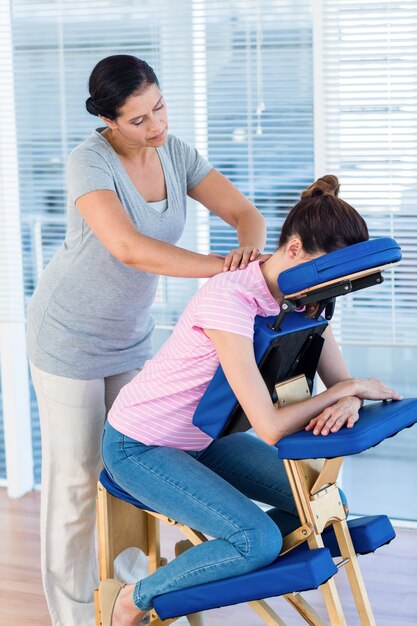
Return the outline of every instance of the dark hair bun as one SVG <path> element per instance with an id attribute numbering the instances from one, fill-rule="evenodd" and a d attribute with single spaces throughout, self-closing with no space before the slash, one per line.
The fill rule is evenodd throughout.
<path id="1" fill-rule="evenodd" d="M 112 55 L 99 61 L 93 69 L 89 78 L 88 87 L 90 96 L 86 101 L 86 108 L 89 113 L 96 116 L 102 116 L 111 120 L 116 120 L 120 113 L 120 110 L 128 98 L 133 94 L 137 95 L 142 93 L 150 86 L 154 84 L 159 88 L 159 83 L 154 71 L 146 62 L 131 55 Z"/>
<path id="2" fill-rule="evenodd" d="M 100 114 L 98 109 L 91 97 L 88 97 L 85 104 L 87 112 L 93 115 L 97 116 Z"/>
<path id="3" fill-rule="evenodd" d="M 324 195 L 337 197 L 339 192 L 340 187 L 339 182 L 337 177 L 333 175 L 326 175 L 319 178 L 311 185 L 307 189 L 302 192 L 301 197 L 303 199 L 311 197 L 325 196 Z"/>

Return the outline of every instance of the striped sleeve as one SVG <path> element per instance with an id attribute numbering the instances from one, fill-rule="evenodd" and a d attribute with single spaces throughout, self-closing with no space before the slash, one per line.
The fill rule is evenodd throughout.
<path id="1" fill-rule="evenodd" d="M 202 329 L 212 329 L 225 331 L 235 333 L 249 338 L 253 341 L 254 325 L 254 313 L 250 301 L 237 291 L 223 291 L 211 290 L 201 295 L 197 302 L 193 316 L 193 326 Z"/>

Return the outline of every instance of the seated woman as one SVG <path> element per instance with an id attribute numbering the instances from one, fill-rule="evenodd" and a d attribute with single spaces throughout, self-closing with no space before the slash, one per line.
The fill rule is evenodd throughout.
<path id="1" fill-rule="evenodd" d="M 123 586 L 107 580 L 100 585 L 103 626 L 135 626 L 150 608 L 154 597 L 167 592 L 255 570 L 274 561 L 282 547 L 282 536 L 299 526 L 295 504 L 283 465 L 274 446 L 279 439 L 304 427 L 324 436 L 345 426 L 354 427 L 362 400 L 400 399 L 398 393 L 374 378 L 351 378 L 329 327 L 325 330 L 325 340 L 318 371 L 327 389 L 314 397 L 284 408 L 275 408 L 255 361 L 253 345 L 255 315 L 270 316 L 278 314 L 281 295 L 276 281 L 280 272 L 334 250 L 369 239 L 365 220 L 350 205 L 338 198 L 338 179 L 325 175 L 303 192 L 300 202 L 291 210 L 284 223 L 277 251 L 265 263 L 253 262 L 245 269 L 213 276 L 191 299 L 167 342 L 136 377 L 122 389 L 110 412 L 103 439 L 102 454 L 107 471 L 123 489 L 150 508 L 215 538 L 190 549 L 137 584 Z M 214 441 L 192 424 L 193 414 L 219 363 L 258 437 L 248 433 L 236 433 Z M 265 513 L 252 500 L 270 505 L 272 509 Z"/>

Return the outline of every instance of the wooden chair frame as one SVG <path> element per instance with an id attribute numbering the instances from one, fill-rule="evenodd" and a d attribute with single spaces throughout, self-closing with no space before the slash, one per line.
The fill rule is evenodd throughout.
<path id="1" fill-rule="evenodd" d="M 375 626 L 375 621 L 346 520 L 346 510 L 341 500 L 337 485 L 337 481 L 344 457 L 328 459 L 302 460 L 284 460 L 284 464 L 295 500 L 301 526 L 285 537 L 280 556 L 306 541 L 311 549 L 324 547 L 322 533 L 328 525 L 332 523 L 341 555 L 338 568 L 345 566 L 351 588 L 362 626 Z M 161 558 L 159 526 L 160 521 L 177 526 L 189 541 L 188 548 L 208 540 L 202 533 L 163 515 L 136 507 L 111 495 L 99 481 L 98 486 L 97 509 L 100 580 L 114 577 L 113 561 L 126 547 L 137 546 L 148 556 L 149 574 L 166 563 L 166 559 Z M 347 626 L 334 578 L 332 578 L 321 587 L 331 626 Z M 306 382 L 302 375 L 276 386 L 279 405 L 287 405 L 306 398 Z M 325 626 L 326 623 L 298 592 L 283 596 L 310 626 Z M 250 606 L 268 626 L 286 626 L 283 621 L 264 600 L 249 602 Z M 153 609 L 149 623 L 155 626 L 172 624 L 178 618 L 161 621 Z M 96 625 L 101 625 L 98 595 L 96 591 Z M 189 617 L 192 626 L 201 626 L 199 614 Z"/>
<path id="2" fill-rule="evenodd" d="M 345 567 L 362 626 L 375 626 L 375 621 L 346 520 L 346 512 L 339 494 L 337 480 L 343 461 L 343 457 L 331 459 L 301 460 L 285 460 L 284 463 L 295 500 L 301 524 L 299 528 L 284 538 L 281 556 L 306 540 L 311 549 L 323 548 L 322 531 L 332 523 L 342 558 L 337 567 Z M 149 574 L 167 562 L 160 556 L 159 520 L 178 527 L 192 544 L 196 545 L 208 539 L 203 534 L 162 515 L 138 508 L 114 497 L 99 482 L 98 489 L 98 501 L 99 564 L 100 580 L 114 576 L 113 561 L 120 552 L 131 546 L 138 546 L 149 558 Z M 331 626 L 347 626 L 335 582 L 332 578 L 321 586 Z M 311 626 L 323 626 L 327 624 L 298 592 L 283 596 Z M 284 394 L 286 405 L 306 399 L 306 383 L 296 376 L 297 380 L 284 381 L 276 387 L 278 398 Z M 340 284 L 340 278 L 285 296 L 285 303 L 307 302 L 321 290 Z M 248 603 L 268 626 L 286 626 L 283 621 L 264 600 Z M 390 263 L 344 276 L 343 281 L 349 283 L 347 291 L 356 283 L 364 278 L 376 274 L 375 282 L 382 282 L 380 272 L 393 267 L 398 263 Z M 155 611 L 151 611 L 151 624 L 155 626 L 172 624 L 178 618 L 161 621 Z M 97 626 L 101 625 L 97 590 L 95 596 Z M 193 626 L 199 626 L 196 620 Z"/>
<path id="3" fill-rule="evenodd" d="M 149 565 L 148 570 L 149 574 L 153 573 L 157 568 L 166 564 L 166 559 L 162 558 L 160 552 L 160 521 L 176 527 L 184 534 L 188 541 L 183 543 L 179 550 L 207 541 L 204 534 L 163 515 L 139 508 L 110 494 L 99 481 L 98 485 L 97 506 L 99 573 L 100 581 L 114 577 L 114 560 L 124 549 L 134 546 L 142 550 L 148 558 Z M 283 596 L 303 618 L 308 625 L 315 626 L 327 626 L 327 624 L 307 601 L 298 592 Z M 267 626 L 285 626 L 285 623 L 264 600 L 248 602 Z M 281 555 L 289 551 L 312 535 L 312 526 L 305 524 L 284 538 Z M 153 626 L 168 626 L 180 618 L 161 620 L 155 610 L 151 610 L 149 623 Z M 96 626 L 101 626 L 101 620 L 98 591 L 95 591 Z M 188 616 L 191 626 L 199 626 L 202 622 L 199 614 Z"/>

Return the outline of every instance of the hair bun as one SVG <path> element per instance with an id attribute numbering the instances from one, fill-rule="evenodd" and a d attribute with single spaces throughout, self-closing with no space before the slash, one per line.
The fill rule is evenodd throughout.
<path id="1" fill-rule="evenodd" d="M 326 196 L 324 195 L 337 197 L 339 192 L 340 187 L 339 182 L 337 177 L 333 175 L 326 175 L 319 178 L 311 185 L 305 190 L 301 193 L 301 198 L 304 199 L 311 197 Z"/>
<path id="2" fill-rule="evenodd" d="M 100 115 L 100 114 L 99 110 L 91 97 L 88 97 L 85 104 L 87 112 L 89 113 L 96 116 Z"/>

